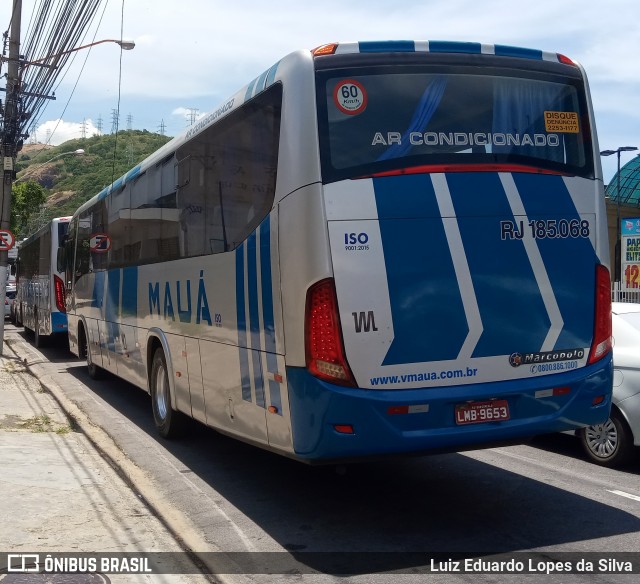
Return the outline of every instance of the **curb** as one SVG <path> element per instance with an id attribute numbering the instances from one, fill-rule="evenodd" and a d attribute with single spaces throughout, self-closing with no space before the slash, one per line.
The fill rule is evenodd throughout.
<path id="1" fill-rule="evenodd" d="M 201 575 L 210 581 L 223 584 L 238 584 L 241 578 L 230 579 L 227 574 L 215 574 L 215 567 L 200 553 L 224 552 L 204 539 L 188 517 L 173 507 L 170 503 L 153 485 L 146 473 L 128 458 L 109 433 L 104 428 L 93 423 L 83 409 L 67 397 L 60 385 L 49 374 L 39 377 L 33 370 L 27 357 L 21 358 L 12 345 L 5 341 L 5 345 L 24 366 L 27 372 L 35 378 L 46 392 L 54 399 L 74 431 L 78 431 L 83 434 L 100 455 L 122 479 L 138 498 L 162 524 L 187 555 L 189 560 L 199 570 Z"/>

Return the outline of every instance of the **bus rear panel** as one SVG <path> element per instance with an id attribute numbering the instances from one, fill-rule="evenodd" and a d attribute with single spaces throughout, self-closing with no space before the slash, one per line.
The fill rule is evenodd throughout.
<path id="1" fill-rule="evenodd" d="M 602 181 L 596 178 L 595 133 L 582 70 L 570 61 L 541 55 L 457 54 L 445 47 L 391 53 L 362 44 L 315 60 L 324 203 L 332 276 L 309 288 L 307 303 L 307 368 L 288 368 L 295 452 L 304 457 L 320 458 L 468 447 L 484 443 L 570 429 L 603 421 L 610 405 L 611 374 L 608 271 Z"/>
<path id="2" fill-rule="evenodd" d="M 59 252 L 67 234 L 71 217 L 60 217 L 53 219 L 20 244 L 17 261 L 16 304 L 14 311 L 16 321 L 34 333 L 36 346 L 49 337 L 67 334 L 67 319 L 65 301 L 65 291 L 64 274 L 59 270 L 58 261 Z"/>

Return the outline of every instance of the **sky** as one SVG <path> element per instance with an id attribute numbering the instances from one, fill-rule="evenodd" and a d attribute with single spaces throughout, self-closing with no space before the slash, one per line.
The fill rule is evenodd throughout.
<path id="1" fill-rule="evenodd" d="M 640 145 L 640 3 L 636 0 L 537 0 L 530 2 L 515 0 L 328 0 L 313 2 L 286 0 L 237 0 L 233 2 L 217 0 L 103 0 L 104 15 L 91 27 L 81 44 L 114 37 L 136 42 L 135 50 L 121 52 L 116 44 L 106 43 L 78 52 L 75 61 L 58 81 L 55 100 L 49 101 L 28 141 L 46 142 L 56 145 L 81 136 L 83 125 L 86 136 L 112 132 L 115 111 L 119 110 L 119 129 L 143 129 L 175 136 L 185 131 L 193 119 L 217 108 L 224 100 L 290 52 L 336 41 L 391 40 L 445 40 L 505 44 L 561 53 L 585 66 L 592 94 L 600 150 Z M 605 183 L 609 181 L 618 169 L 615 155 L 602 159 Z M 4 0 L 0 7 L 0 24 L 3 32 L 9 28 L 11 0 Z M 36 0 L 23 0 L 22 29 L 26 31 Z M 625 151 L 620 158 L 622 166 L 636 154 Z"/>

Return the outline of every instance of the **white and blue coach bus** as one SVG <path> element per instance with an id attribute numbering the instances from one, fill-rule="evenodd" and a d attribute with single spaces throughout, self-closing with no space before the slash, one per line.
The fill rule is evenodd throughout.
<path id="1" fill-rule="evenodd" d="M 58 264 L 59 251 L 66 238 L 70 223 L 71 217 L 61 217 L 53 219 L 29 237 L 19 244 L 16 266 L 16 297 L 12 311 L 14 321 L 34 333 L 35 346 L 40 347 L 46 339 L 64 338 L 66 343 L 67 327 L 67 319 L 65 301 L 64 266 Z"/>
<path id="2" fill-rule="evenodd" d="M 558 54 L 504 46 L 443 42 L 363 42 L 331 45 L 286 56 L 186 132 L 160 149 L 80 208 L 73 216 L 67 248 L 69 337 L 72 351 L 86 359 L 92 376 L 105 369 L 150 392 L 155 423 L 163 437 L 173 436 L 186 415 L 232 436 L 305 462 L 325 462 L 379 455 L 463 449 L 604 422 L 609 412 L 612 381 L 609 258 L 602 179 L 592 108 L 584 72 L 578 64 Z"/>

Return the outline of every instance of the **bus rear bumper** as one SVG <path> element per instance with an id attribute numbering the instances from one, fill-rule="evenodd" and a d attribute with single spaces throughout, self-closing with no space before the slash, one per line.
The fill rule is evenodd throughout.
<path id="1" fill-rule="evenodd" d="M 52 334 L 59 333 L 66 333 L 68 329 L 68 324 L 67 313 L 53 312 L 51 314 Z"/>
<path id="2" fill-rule="evenodd" d="M 300 460 L 318 463 L 383 455 L 440 452 L 464 450 L 498 443 L 521 442 L 535 435 L 565 431 L 603 422 L 607 419 L 611 404 L 612 382 L 612 360 L 610 355 L 594 365 L 571 372 L 529 379 L 461 386 L 397 390 L 375 390 L 341 387 L 324 382 L 310 375 L 305 368 L 289 367 L 287 372 L 294 452 Z M 455 418 L 455 407 L 469 400 L 479 401 L 504 400 L 508 401 L 510 418 L 504 421 L 457 425 Z"/>

